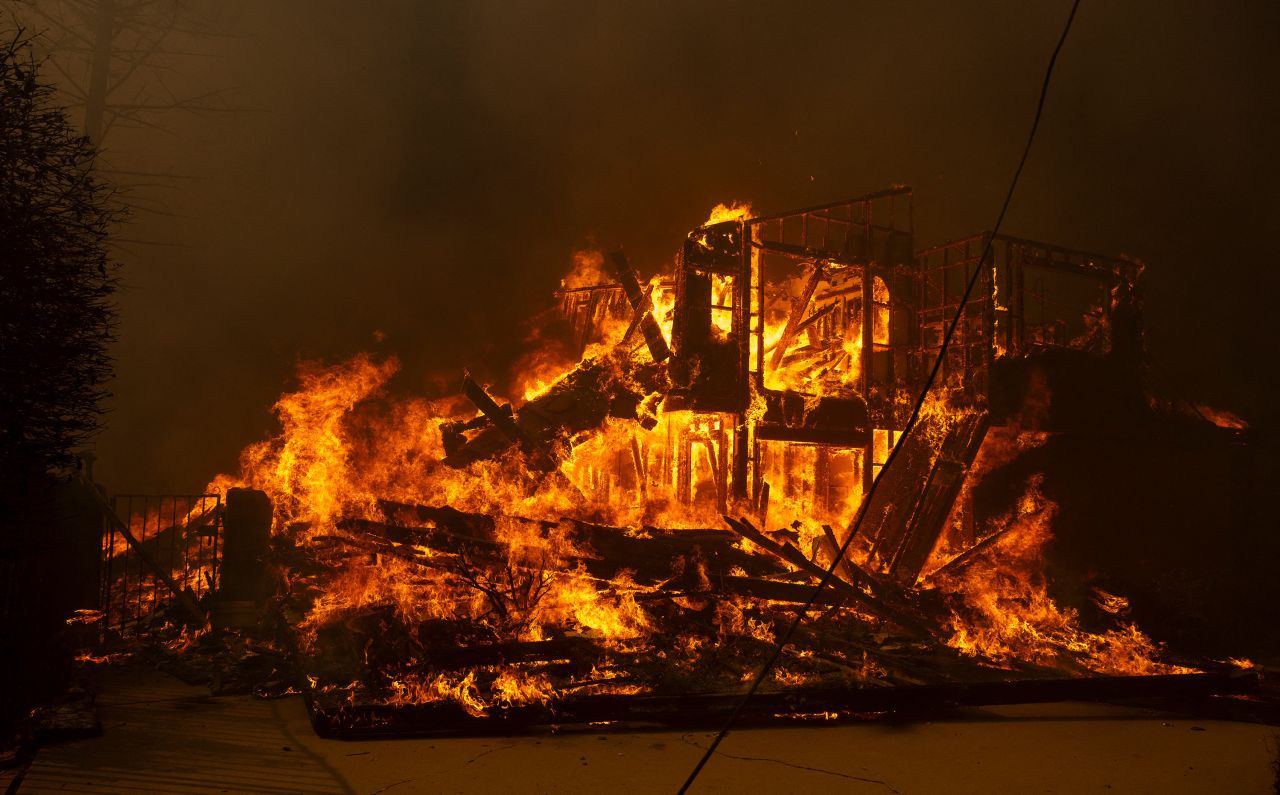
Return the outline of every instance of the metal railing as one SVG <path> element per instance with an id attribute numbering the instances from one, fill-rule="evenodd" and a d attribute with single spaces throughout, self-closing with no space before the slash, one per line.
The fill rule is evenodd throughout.
<path id="1" fill-rule="evenodd" d="M 915 306 L 919 335 L 917 369 L 926 372 L 941 350 L 945 328 L 958 309 L 970 279 L 978 269 L 979 282 L 965 305 L 963 315 L 947 350 L 940 375 L 943 384 L 958 380 L 973 400 L 986 399 L 993 362 L 1003 356 L 1016 357 L 1038 347 L 1070 348 L 1099 354 L 1108 352 L 1113 342 L 1112 314 L 1120 285 L 1135 286 L 1142 268 L 1139 262 L 1079 251 L 1001 234 L 993 239 L 987 262 L 978 262 L 991 235 L 984 233 L 918 251 L 915 258 L 919 277 Z"/>
<path id="2" fill-rule="evenodd" d="M 222 516 L 222 503 L 220 494 L 168 495 L 121 494 L 111 498 L 112 509 L 154 561 L 166 569 L 176 585 L 197 600 L 217 588 L 220 564 Z M 104 521 L 101 605 L 106 629 L 125 635 L 145 634 L 175 599 L 172 589 L 155 574 L 112 522 Z"/>

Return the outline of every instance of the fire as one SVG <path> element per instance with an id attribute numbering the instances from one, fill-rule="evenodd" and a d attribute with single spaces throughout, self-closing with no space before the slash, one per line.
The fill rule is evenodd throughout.
<path id="1" fill-rule="evenodd" d="M 595 249 L 584 249 L 573 253 L 573 267 L 561 282 L 562 289 L 570 290 L 610 283 L 612 279 L 607 273 L 604 266 L 604 253 Z"/>
<path id="2" fill-rule="evenodd" d="M 552 690 L 550 681 L 545 675 L 529 674 L 514 668 L 495 669 L 491 667 L 469 671 L 464 674 L 443 673 L 434 675 L 410 672 L 390 683 L 391 695 L 387 700 L 387 704 L 415 704 L 445 700 L 455 702 L 469 715 L 476 717 L 486 716 L 495 708 L 505 709 L 514 706 L 546 703 Z"/>
<path id="3" fill-rule="evenodd" d="M 691 672 L 711 649 L 768 647 L 794 604 L 772 595 L 805 580 L 806 566 L 829 566 L 863 501 L 867 485 L 904 437 L 894 416 L 907 414 L 905 397 L 867 389 L 875 370 L 890 367 L 896 300 L 885 277 L 817 258 L 785 278 L 765 284 L 760 256 L 740 253 L 764 242 L 742 237 L 737 248 L 752 274 L 705 273 L 711 350 L 748 351 L 753 365 L 744 406 L 693 409 L 673 399 L 673 365 L 653 351 L 677 340 L 677 287 L 668 271 L 637 280 L 642 296 L 626 295 L 602 251 L 578 251 L 562 284 L 560 314 L 574 323 L 575 345 L 555 340 L 545 321 L 531 331 L 534 352 L 520 360 L 507 397 L 473 385 L 475 405 L 405 396 L 396 389 L 397 360 L 361 355 L 339 364 L 302 366 L 297 387 L 274 404 L 281 433 L 244 450 L 238 475 L 218 477 L 210 489 L 249 486 L 267 492 L 276 508 L 276 533 L 323 564 L 323 575 L 293 575 L 292 592 L 307 595 L 299 630 L 303 654 L 316 651 L 325 632 L 377 607 L 405 628 L 405 659 L 383 670 L 378 680 L 326 688 L 379 692 L 386 704 L 450 701 L 475 717 L 505 706 L 549 703 L 565 692 L 643 692 L 654 683 L 630 680 L 597 659 L 560 688 L 538 668 L 480 663 L 444 670 L 415 662 L 430 653 L 429 629 L 464 624 L 490 644 L 570 644 L 583 638 L 604 655 L 653 654 L 673 671 Z M 1160 649 L 1131 623 L 1098 634 L 1083 631 L 1076 611 L 1058 606 L 1050 596 L 1042 564 L 1056 509 L 1032 477 L 1018 505 L 963 568 L 949 568 L 973 543 L 952 532 L 924 551 L 922 587 L 942 593 L 950 607 L 936 639 L 991 666 L 1033 665 L 1105 673 L 1156 673 L 1188 670 L 1158 662 Z M 666 577 L 643 576 L 631 562 L 607 571 L 586 523 L 618 545 L 656 539 L 677 543 L 724 530 L 726 515 L 750 517 L 765 531 L 724 549 L 758 556 L 773 543 L 791 563 L 779 566 L 770 596 L 707 597 L 727 581 L 760 588 L 763 577 L 734 564 L 713 575 L 695 554 Z M 756 436 L 774 414 L 821 418 L 826 407 L 867 416 L 867 399 L 881 401 L 861 440 L 827 444 Z M 824 664 L 867 682 L 890 676 L 883 662 L 865 648 L 825 662 L 798 646 L 773 676 L 777 685 L 804 686 Z M 936 461 L 952 435 L 978 414 L 954 399 L 966 386 L 956 377 L 929 394 L 918 431 Z M 845 597 L 855 599 L 892 574 L 894 552 L 857 537 L 849 550 Z M 957 505 L 975 480 L 1044 437 L 1017 427 L 984 440 Z M 669 636 L 654 603 L 710 620 L 714 633 Z M 735 202 L 714 207 L 706 224 L 738 223 L 748 231 L 752 206 Z M 749 438 L 756 445 L 749 484 L 729 463 Z M 883 622 L 852 602 L 834 609 L 842 620 L 865 626 Z M 1127 610 L 1123 597 L 1099 592 L 1098 605 L 1119 619 Z M 380 539 L 360 532 L 360 521 L 396 528 L 403 537 Z M 453 524 L 429 510 L 447 510 L 487 519 Z M 826 433 L 816 421 L 783 429 Z M 717 233 L 702 227 L 695 242 L 705 243 Z M 642 332 L 648 314 L 660 340 Z M 401 520 L 396 510 L 427 512 Z"/>
<path id="4" fill-rule="evenodd" d="M 1078 611 L 1059 607 L 1048 594 L 1048 584 L 1043 568 L 1043 547 L 1052 537 L 1052 521 L 1058 507 L 1041 493 L 1042 480 L 1038 475 L 1029 482 L 1014 515 L 1005 519 L 1002 533 L 989 554 L 957 575 L 941 574 L 934 577 L 938 588 L 953 598 L 948 645 L 968 655 L 977 656 L 1003 667 L 1023 662 L 1052 668 L 1071 667 L 1077 663 L 1087 670 L 1103 674 L 1149 674 L 1190 673 L 1193 669 L 1157 662 L 1160 648 L 1132 623 L 1120 622 L 1116 628 L 1100 633 L 1085 632 L 1080 626 Z M 1098 590 L 1094 596 L 1104 611 L 1123 616 L 1129 606 L 1126 598 Z"/>
<path id="5" fill-rule="evenodd" d="M 704 223 L 708 225 L 731 221 L 740 221 L 749 218 L 752 213 L 752 206 L 750 202 L 731 201 L 727 204 L 721 203 L 715 205 Z"/>
<path id="6" fill-rule="evenodd" d="M 341 365 L 327 368 L 305 365 L 299 375 L 301 389 L 281 397 L 274 408 L 284 430 L 276 442 L 263 442 L 247 448 L 241 456 L 242 484 L 265 490 L 290 520 L 329 523 L 336 520 L 359 492 L 351 489 L 352 481 L 368 475 L 353 471 L 352 453 L 359 441 L 354 432 L 344 421 L 353 408 L 382 388 L 399 367 L 395 358 L 376 363 L 368 355 L 360 355 Z M 225 480 L 211 484 L 214 489 L 225 484 Z"/>
<path id="7" fill-rule="evenodd" d="M 1215 408 L 1201 404 L 1196 404 L 1196 411 L 1218 427 L 1236 430 L 1245 430 L 1249 427 L 1247 422 L 1235 414 L 1225 409 Z"/>

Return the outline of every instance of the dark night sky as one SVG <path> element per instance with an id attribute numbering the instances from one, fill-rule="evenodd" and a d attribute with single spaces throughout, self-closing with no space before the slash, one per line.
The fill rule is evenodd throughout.
<path id="1" fill-rule="evenodd" d="M 209 43 L 220 57 L 191 61 L 200 82 L 229 87 L 231 103 L 249 110 L 166 122 L 171 134 L 139 133 L 108 141 L 120 160 L 190 174 L 161 195 L 178 217 L 139 215 L 128 236 L 161 242 L 125 253 L 116 397 L 99 445 L 98 477 L 114 491 L 195 490 L 217 472 L 233 469 L 239 449 L 273 429 L 270 407 L 302 358 L 336 360 L 363 349 L 396 354 L 405 362 L 398 388 L 435 394 L 454 384 L 463 366 L 500 377 L 526 317 L 545 304 L 575 249 L 590 239 L 626 247 L 642 270 L 655 270 L 716 202 L 740 198 L 767 212 L 838 199 L 901 183 L 915 187 L 918 246 L 990 227 L 1027 131 L 1048 54 L 1065 18 L 1069 2 L 765 3 L 339 2 L 328 0 L 245 3 L 233 36 Z M 1273 247 L 1280 241 L 1280 115 L 1275 98 L 1280 7 L 1276 3 L 1084 2 L 1058 68 L 1039 136 L 1005 226 L 1008 233 L 1147 260 L 1148 344 L 1187 391 L 1274 427 L 1271 302 L 1280 287 Z"/>

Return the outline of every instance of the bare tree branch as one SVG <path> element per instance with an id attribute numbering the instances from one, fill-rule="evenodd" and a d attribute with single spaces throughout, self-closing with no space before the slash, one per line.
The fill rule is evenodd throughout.
<path id="1" fill-rule="evenodd" d="M 85 132 L 100 147 L 123 129 L 146 130 L 174 136 L 166 117 L 173 113 L 206 114 L 246 111 L 228 102 L 226 89 L 211 89 L 192 80 L 189 59 L 219 57 L 198 42 L 239 36 L 224 21 L 238 14 L 234 6 L 228 15 L 226 3 L 195 3 L 184 0 L 13 0 L 15 18 L 25 17 L 30 27 L 43 31 L 41 40 L 51 72 L 56 74 L 67 107 L 83 110 Z M 123 170 L 120 174 L 136 188 L 157 188 L 161 172 L 145 168 Z M 151 212 L 135 193 L 130 199 L 132 206 Z"/>

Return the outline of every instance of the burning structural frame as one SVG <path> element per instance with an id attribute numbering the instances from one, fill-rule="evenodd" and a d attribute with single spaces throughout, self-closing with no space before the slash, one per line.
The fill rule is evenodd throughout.
<path id="1" fill-rule="evenodd" d="M 870 512 L 868 531 L 876 557 L 903 585 L 915 582 L 991 423 L 1006 423 L 1018 400 L 999 370 L 1002 363 L 1051 347 L 1114 356 L 1137 368 L 1141 349 L 1140 263 L 1002 235 L 995 240 L 996 262 L 977 262 L 989 235 L 982 234 L 913 252 L 911 189 L 895 188 L 853 199 L 781 214 L 723 221 L 698 228 L 686 239 L 668 289 L 674 294 L 671 349 L 650 347 L 656 361 L 670 354 L 664 412 L 687 411 L 695 418 L 649 468 L 650 453 L 633 443 L 633 466 L 641 489 L 663 484 L 668 460 L 675 459 L 674 493 L 682 503 L 692 501 L 696 445 L 705 448 L 719 513 L 748 499 L 757 517 L 767 519 L 770 496 L 807 487 L 812 504 L 829 509 L 843 499 L 866 492 L 905 425 L 907 411 L 939 351 L 946 321 L 958 310 L 964 287 L 975 269 L 982 270 L 978 291 L 970 299 L 941 368 L 950 409 L 972 415 L 949 433 L 936 467 L 926 465 L 936 451 L 918 450 Z M 639 291 L 614 282 L 561 291 L 561 311 L 573 328 L 579 352 L 597 337 L 602 318 L 640 314 Z M 810 451 L 812 480 L 794 484 L 800 449 Z M 917 483 L 927 484 L 917 500 L 906 494 Z M 620 280 L 635 283 L 623 259 Z M 936 423 L 920 435 L 937 435 Z M 790 297 L 786 313 L 775 309 Z M 642 319 L 652 323 L 651 304 Z"/>
<path id="2" fill-rule="evenodd" d="M 1190 668 L 1154 661 L 1158 648 L 1122 617 L 1122 597 L 1100 594 L 1114 628 L 1090 635 L 1040 591 L 997 593 L 1022 575 L 990 567 L 992 555 L 1033 562 L 1054 509 L 1031 478 L 1002 513 L 977 505 L 973 485 L 1048 435 L 1089 426 L 1101 410 L 1142 403 L 1141 263 L 987 232 L 916 251 L 911 189 L 898 187 L 857 198 L 765 217 L 723 206 L 685 238 L 670 272 L 643 281 L 623 252 L 585 257 L 556 296 L 570 355 L 530 375 L 522 403 L 505 403 L 468 374 L 461 385 L 474 413 L 409 404 L 361 417 L 359 410 L 395 370 L 364 358 L 311 376 L 301 392 L 280 399 L 285 436 L 245 450 L 243 475 L 213 485 L 262 489 L 275 504 L 270 557 L 279 576 L 276 623 L 294 639 L 315 727 L 330 736 L 498 731 L 569 722 L 696 722 L 720 715 L 774 639 L 774 627 L 809 596 L 829 565 L 837 574 L 769 689 L 753 705 L 753 719 L 791 719 L 948 704 L 1009 703 L 1069 697 L 1247 692 L 1257 679 L 1214 664 Z M 1045 370 L 1105 398 L 1082 412 L 1050 410 Z M 983 645 L 977 619 L 1000 605 L 1036 612 L 1041 625 L 987 615 L 1034 649 L 1024 653 L 1008 638 Z M 904 435 L 908 412 L 941 350 L 945 324 L 958 313 L 961 319 L 919 423 Z M 876 489 L 856 539 L 846 529 L 895 445 L 897 460 Z M 961 589 L 978 581 L 989 592 L 970 605 Z M 961 306 L 965 285 L 976 274 L 979 289 Z M 260 494 L 254 516 L 272 512 Z M 227 506 L 246 497 L 232 487 Z"/>
<path id="3" fill-rule="evenodd" d="M 646 349 L 652 366 L 665 366 L 665 380 L 647 372 L 635 379 L 661 394 L 661 415 L 687 415 L 682 427 L 638 441 L 592 461 L 586 482 L 607 494 L 630 490 L 646 501 L 665 489 L 678 504 L 711 503 L 737 537 L 698 530 L 701 587 L 653 573 L 649 582 L 670 594 L 708 592 L 795 603 L 820 574 L 819 558 L 836 554 L 843 542 L 828 523 L 807 554 L 794 530 L 766 531 L 771 495 L 829 509 L 861 499 L 894 444 L 904 445 L 903 461 L 867 508 L 861 563 L 842 559 L 830 605 L 848 605 L 919 638 L 930 633 L 917 585 L 948 526 L 968 524 L 967 548 L 932 568 L 934 572 L 962 567 L 1000 534 L 977 538 L 971 512 L 956 504 L 990 427 L 1025 421 L 1028 387 L 1006 363 L 1054 348 L 1107 359 L 1136 371 L 1142 353 L 1140 264 L 1004 235 L 995 237 L 996 262 L 978 262 L 987 233 L 914 252 L 910 189 L 895 188 L 858 198 L 783 214 L 712 221 L 689 233 L 670 277 L 644 287 L 621 251 L 609 257 L 613 281 L 567 286 L 557 296 L 579 354 L 604 341 L 608 324 L 626 327 L 614 348 Z M 717 693 L 664 693 L 650 691 L 564 696 L 554 702 L 506 700 L 478 713 L 445 702 L 389 705 L 323 704 L 314 689 L 309 697 L 318 731 L 346 736 L 438 730 L 483 732 L 493 716 L 498 726 L 624 720 L 692 721 L 716 716 L 730 702 Z M 549 469 L 555 436 L 579 434 L 613 416 L 650 431 L 662 421 L 643 395 L 608 393 L 589 359 L 523 408 L 501 405 L 468 376 L 463 390 L 481 412 L 473 421 L 445 423 L 445 447 L 457 467 L 493 456 L 512 446 Z M 753 708 L 757 717 L 899 708 L 909 704 L 982 703 L 1149 692 L 1199 694 L 1248 691 L 1256 681 L 1225 672 L 1110 679 L 1052 680 L 1040 668 L 1030 681 L 1007 680 L 901 685 L 887 692 L 801 686 L 768 694 Z M 501 543 L 492 529 L 474 533 L 481 516 L 435 517 L 424 534 L 425 508 L 382 503 L 387 522 L 361 526 L 364 536 L 454 554 L 470 545 Z M 647 525 L 640 536 L 589 523 L 571 522 L 570 536 L 593 553 L 578 562 L 606 581 L 624 575 L 645 581 L 645 561 L 663 532 Z M 906 409 L 941 347 L 942 330 L 976 268 L 981 288 L 963 307 L 958 336 L 945 355 L 938 408 L 909 438 L 901 438 Z M 487 647 L 486 662 L 501 665 L 519 658 L 595 672 L 602 658 L 564 636 L 527 647 Z M 808 451 L 812 477 L 795 483 L 794 471 L 806 465 L 796 449 Z M 666 293 L 667 317 L 656 319 L 655 289 Z M 751 559 L 724 565 L 744 539 Z M 752 514 L 732 518 L 729 507 Z"/>

